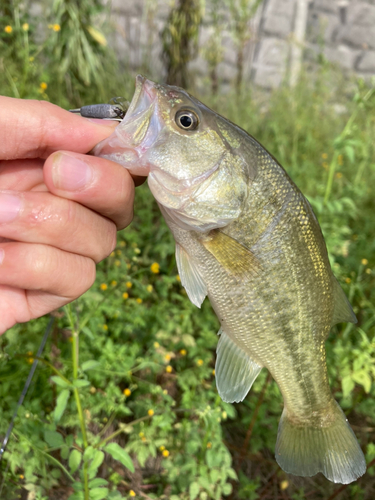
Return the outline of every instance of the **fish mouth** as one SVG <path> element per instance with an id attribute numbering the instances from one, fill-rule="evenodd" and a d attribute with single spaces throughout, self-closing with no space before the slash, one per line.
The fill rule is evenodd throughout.
<path id="1" fill-rule="evenodd" d="M 150 172 L 151 166 L 147 161 L 145 153 L 152 147 L 156 140 L 161 129 L 161 120 L 157 113 L 157 90 L 154 83 L 148 80 L 140 74 L 136 78 L 136 86 L 134 95 L 128 110 L 124 118 L 117 127 L 112 135 L 103 141 L 96 145 L 92 152 L 95 156 L 99 156 L 121 164 L 129 170 L 133 175 L 147 176 Z"/>

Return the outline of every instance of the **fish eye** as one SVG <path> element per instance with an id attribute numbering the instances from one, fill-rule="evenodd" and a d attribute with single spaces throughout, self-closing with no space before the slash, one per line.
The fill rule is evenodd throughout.
<path id="1" fill-rule="evenodd" d="M 199 121 L 198 117 L 193 111 L 184 109 L 186 110 L 180 110 L 176 113 L 175 118 L 176 123 L 181 129 L 186 130 L 192 130 L 196 129 L 199 123 Z"/>

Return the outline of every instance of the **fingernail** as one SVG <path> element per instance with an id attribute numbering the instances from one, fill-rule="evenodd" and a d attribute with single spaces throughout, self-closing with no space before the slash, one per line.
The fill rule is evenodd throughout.
<path id="1" fill-rule="evenodd" d="M 64 153 L 57 153 L 54 158 L 52 172 L 52 179 L 56 188 L 68 191 L 77 191 L 82 189 L 90 183 L 92 178 L 92 170 L 89 165 L 73 156 L 70 156 Z"/>
<path id="2" fill-rule="evenodd" d="M 13 221 L 17 216 L 19 212 L 21 205 L 21 201 L 19 197 L 10 194 L 4 193 L 0 193 L 0 223 L 5 223 Z"/>

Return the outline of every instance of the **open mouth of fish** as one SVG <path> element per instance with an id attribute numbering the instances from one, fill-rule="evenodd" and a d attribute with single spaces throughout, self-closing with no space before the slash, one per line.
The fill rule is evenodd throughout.
<path id="1" fill-rule="evenodd" d="M 219 164 L 213 166 L 210 170 L 196 177 L 180 179 L 164 171 L 149 161 L 147 152 L 156 144 L 163 125 L 162 120 L 158 112 L 158 90 L 153 83 L 139 74 L 136 79 L 135 93 L 124 119 L 111 136 L 97 145 L 93 150 L 93 154 L 119 163 L 129 170 L 132 174 L 140 176 L 147 176 L 150 189 L 157 200 L 164 205 L 173 208 L 181 208 L 199 186 L 217 170 Z"/>

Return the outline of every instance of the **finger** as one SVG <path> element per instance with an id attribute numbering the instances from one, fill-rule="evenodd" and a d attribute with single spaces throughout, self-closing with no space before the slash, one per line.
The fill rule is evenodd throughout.
<path id="1" fill-rule="evenodd" d="M 30 192 L 20 193 L 12 191 L 0 192 L 0 237 L 23 242 L 45 244 L 90 258 L 96 262 L 101 261 L 111 253 L 116 245 L 116 226 L 112 221 L 73 201 L 58 197 L 48 192 Z"/>
<path id="2" fill-rule="evenodd" d="M 0 148 L 0 158 L 5 160 L 21 158 L 45 158 L 53 152 L 63 149 L 84 153 L 90 151 L 96 144 L 110 135 L 118 124 L 117 122 L 103 120 L 102 124 L 69 112 L 46 101 L 24 100 L 0 96 L 0 129 L 2 133 Z"/>
<path id="3" fill-rule="evenodd" d="M 94 283 L 96 270 L 94 260 L 46 245 L 11 242 L 0 244 L 0 284 L 16 288 L 44 292 L 64 298 L 68 300 L 72 300 L 83 294 Z"/>
<path id="4" fill-rule="evenodd" d="M 118 164 L 105 159 L 68 152 L 59 152 L 50 156 L 45 162 L 44 171 L 45 183 L 50 191 L 58 196 L 74 200 L 111 219 L 119 229 L 126 227 L 131 221 L 133 216 L 134 184 L 132 177 L 126 169 Z"/>
<path id="5" fill-rule="evenodd" d="M 47 189 L 44 183 L 43 170 L 44 161 L 41 159 L 32 159 L 28 160 L 20 160 L 0 161 L 0 190 L 9 190 L 28 191 L 34 189 L 41 189 L 45 190 Z"/>

